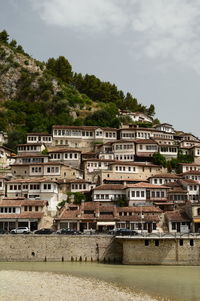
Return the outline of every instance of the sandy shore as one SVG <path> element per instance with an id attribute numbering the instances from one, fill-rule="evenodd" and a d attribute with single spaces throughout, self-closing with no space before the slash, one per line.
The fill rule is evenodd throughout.
<path id="1" fill-rule="evenodd" d="M 86 301 L 127 301 L 131 300 L 138 301 L 156 301 L 148 296 L 141 296 L 121 289 L 102 281 L 93 280 L 60 274 L 49 273 L 45 272 L 41 273 L 37 272 L 15 271 L 0 271 L 0 300 L 18 300 L 22 301 L 33 300 L 46 300 Z"/>

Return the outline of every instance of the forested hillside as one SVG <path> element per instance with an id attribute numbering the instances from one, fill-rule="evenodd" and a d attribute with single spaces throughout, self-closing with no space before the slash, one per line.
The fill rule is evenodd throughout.
<path id="1" fill-rule="evenodd" d="M 154 104 L 147 107 L 138 102 L 136 98 L 129 93 L 125 94 L 114 85 L 109 82 L 104 82 L 93 75 L 85 75 L 74 73 L 72 67 L 66 58 L 62 56 L 56 59 L 51 57 L 46 63 L 33 59 L 31 56 L 24 52 L 23 47 L 14 40 L 9 39 L 8 33 L 5 30 L 0 33 L 0 130 L 8 132 L 9 139 L 8 146 L 15 149 L 16 144 L 24 142 L 25 136 L 27 132 L 50 132 L 53 124 L 72 125 L 97 125 L 104 126 L 119 127 L 121 120 L 118 115 L 119 109 L 127 110 L 133 112 L 137 111 L 146 113 L 151 116 L 154 116 L 155 112 Z"/>

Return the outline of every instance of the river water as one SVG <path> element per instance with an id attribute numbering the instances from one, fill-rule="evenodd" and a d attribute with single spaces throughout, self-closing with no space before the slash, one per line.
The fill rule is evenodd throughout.
<path id="1" fill-rule="evenodd" d="M 107 301 L 116 300 L 114 301 L 122 300 L 126 301 L 131 300 L 141 301 L 154 300 L 193 301 L 200 301 L 200 267 L 196 266 L 137 266 L 111 265 L 92 263 L 75 263 L 57 262 L 16 263 L 11 262 L 7 263 L 0 263 L 0 300 L 41 300 L 94 301 L 104 300 Z"/>

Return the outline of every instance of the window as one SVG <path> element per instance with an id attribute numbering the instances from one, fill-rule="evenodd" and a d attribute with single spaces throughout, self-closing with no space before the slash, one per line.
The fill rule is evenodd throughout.
<path id="1" fill-rule="evenodd" d="M 172 230 L 176 230 L 176 223 L 174 222 L 172 222 Z"/>

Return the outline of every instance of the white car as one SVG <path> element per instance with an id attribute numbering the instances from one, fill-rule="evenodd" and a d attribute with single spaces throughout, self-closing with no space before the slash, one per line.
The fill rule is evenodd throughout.
<path id="1" fill-rule="evenodd" d="M 13 229 L 9 232 L 12 234 L 29 234 L 30 233 L 30 229 L 27 227 L 19 227 L 15 229 Z"/>

